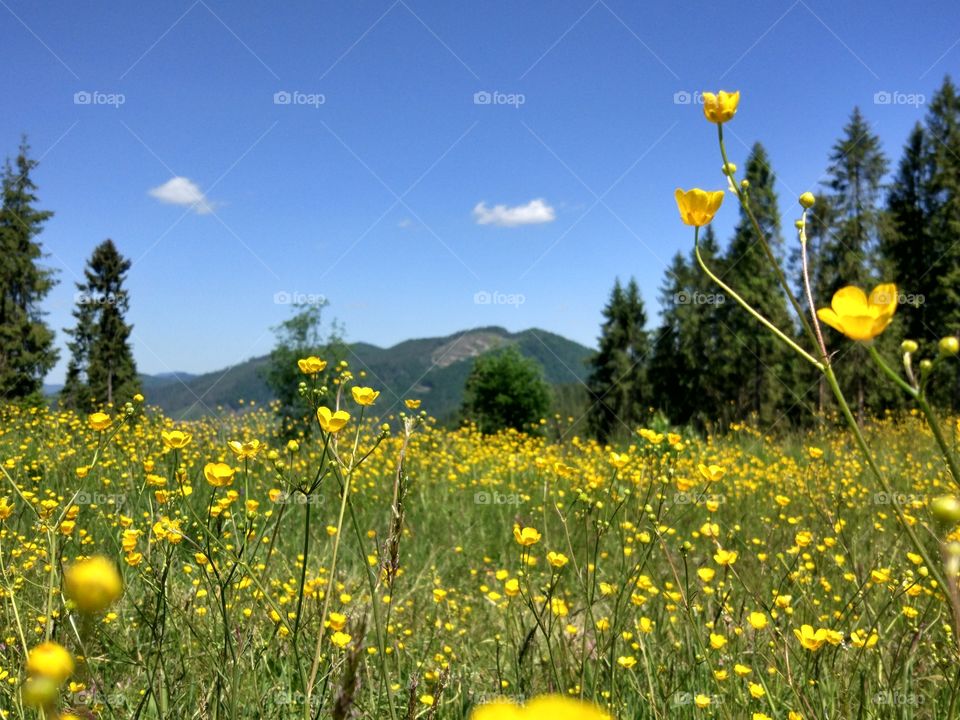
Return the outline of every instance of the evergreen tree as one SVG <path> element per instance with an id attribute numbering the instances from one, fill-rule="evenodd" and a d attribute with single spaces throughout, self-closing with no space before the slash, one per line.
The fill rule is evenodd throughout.
<path id="1" fill-rule="evenodd" d="M 474 421 L 483 433 L 493 433 L 510 428 L 531 432 L 538 429 L 540 420 L 544 419 L 550 407 L 551 397 L 550 388 L 543 376 L 543 369 L 535 359 L 524 357 L 515 347 L 509 347 L 504 350 L 485 354 L 476 359 L 466 383 L 462 414 L 464 419 Z"/>
<path id="2" fill-rule="evenodd" d="M 721 334 L 719 350 L 710 366 L 724 395 L 731 403 L 725 420 L 738 420 L 749 415 L 754 421 L 766 424 L 780 420 L 784 414 L 792 413 L 803 398 L 794 385 L 795 369 L 793 353 L 771 334 L 762 328 L 730 298 L 718 311 Z M 724 261 L 724 281 L 775 325 L 787 332 L 792 332 L 794 327 L 785 296 L 773 272 L 746 211 L 741 206 L 739 219 Z M 753 146 L 746 162 L 745 178 L 749 184 L 749 203 L 772 252 L 778 257 L 784 252 L 773 174 L 765 149 L 758 143 Z"/>
<path id="3" fill-rule="evenodd" d="M 53 212 L 36 209 L 36 187 L 31 176 L 38 163 L 29 157 L 29 147 L 24 139 L 21 144 L 15 163 L 6 162 L 2 180 L 2 206 L 0 210 L 0 398 L 37 400 L 41 395 L 43 378 L 57 362 L 58 352 L 54 346 L 54 334 L 44 321 L 40 304 L 55 284 L 54 271 L 40 266 L 38 262 L 44 255 L 38 236 Z"/>
<path id="4" fill-rule="evenodd" d="M 125 316 L 129 309 L 129 299 L 123 284 L 132 262 L 120 254 L 112 240 L 108 239 L 96 247 L 84 271 L 85 281 L 77 284 L 77 306 L 73 313 L 76 323 L 75 329 L 67 331 L 73 339 L 68 344 L 71 355 L 61 399 L 65 405 L 81 410 L 88 411 L 104 403 L 112 404 L 120 400 L 125 401 L 140 391 L 140 384 L 130 344 L 131 326 L 126 323 Z"/>
<path id="5" fill-rule="evenodd" d="M 830 223 L 822 240 L 812 281 L 815 302 L 822 306 L 828 304 L 834 293 L 842 287 L 852 285 L 870 290 L 880 279 L 879 240 L 882 224 L 882 215 L 878 203 L 888 163 L 882 151 L 879 137 L 873 133 L 859 109 L 855 107 L 841 137 L 834 145 L 829 159 L 827 187 L 828 193 L 824 199 Z M 858 343 L 837 343 L 837 337 L 824 328 L 825 340 L 838 352 L 835 365 L 840 385 L 861 418 L 865 415 L 868 405 L 877 412 L 892 396 L 888 384 L 878 375 L 865 347 Z M 891 339 L 877 341 L 878 345 L 890 345 Z"/>
<path id="6" fill-rule="evenodd" d="M 692 249 L 688 261 L 679 252 L 668 269 L 661 291 L 662 323 L 656 335 L 649 371 L 650 382 L 654 405 L 676 424 L 692 423 L 703 429 L 715 422 L 722 411 L 723 400 L 711 369 L 720 349 L 720 327 L 717 314 L 726 299 L 708 276 L 700 270 Z M 712 271 L 723 274 L 716 237 L 712 227 L 704 228 L 700 245 L 701 255 Z"/>
<path id="7" fill-rule="evenodd" d="M 915 298 L 916 302 L 906 307 L 907 312 L 897 313 L 894 318 L 898 335 L 917 340 L 931 339 L 932 322 L 927 316 L 933 305 L 925 301 L 935 288 L 937 278 L 929 270 L 937 261 L 931 218 L 933 199 L 931 195 L 931 171 L 926 134 L 919 122 L 909 136 L 887 199 L 888 221 L 883 240 L 882 253 L 889 277 L 896 282 L 899 289 L 908 298 Z"/>
<path id="8" fill-rule="evenodd" d="M 649 344 L 644 306 L 637 283 L 632 277 L 626 288 L 616 281 L 609 301 L 603 312 L 604 321 L 602 325 L 598 352 L 591 360 L 591 373 L 587 383 L 591 402 L 588 418 L 590 429 L 602 443 L 615 435 L 632 431 L 646 414 L 650 395 L 646 382 L 646 367 Z"/>

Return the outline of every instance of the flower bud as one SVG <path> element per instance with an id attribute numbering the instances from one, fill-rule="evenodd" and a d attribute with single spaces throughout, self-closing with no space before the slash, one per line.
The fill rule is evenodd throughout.
<path id="1" fill-rule="evenodd" d="M 919 348 L 918 343 L 912 340 L 904 340 L 901 344 L 900 348 L 903 353 L 912 354 L 917 352 Z"/>
<path id="2" fill-rule="evenodd" d="M 805 209 L 810 209 L 815 203 L 815 196 L 811 192 L 807 191 L 800 195 L 799 200 L 799 204 Z"/>
<path id="3" fill-rule="evenodd" d="M 803 229 L 805 224 L 803 220 L 799 219 L 795 221 L 795 225 L 796 229 L 801 230 Z"/>
<path id="4" fill-rule="evenodd" d="M 24 683 L 21 690 L 21 697 L 24 705 L 31 707 L 36 707 L 49 708 L 55 706 L 59 695 L 59 687 L 57 682 L 51 678 L 41 677 L 29 677 Z"/>
<path id="5" fill-rule="evenodd" d="M 919 366 L 922 373 L 927 373 L 933 368 L 933 363 L 929 359 L 925 359 L 920 362 Z"/>
<path id="6" fill-rule="evenodd" d="M 941 496 L 934 499 L 930 505 L 931 512 L 935 519 L 946 526 L 950 526 L 960 523 L 960 499 L 954 496 Z"/>
<path id="7" fill-rule="evenodd" d="M 736 164 L 727 162 L 723 165 L 721 169 L 722 173 L 725 175 L 731 176 L 735 174 L 737 170 Z"/>
<path id="8" fill-rule="evenodd" d="M 960 340 L 954 336 L 948 336 L 941 339 L 938 344 L 939 353 L 943 356 L 956 356 L 960 350 Z"/>
<path id="9" fill-rule="evenodd" d="M 743 179 L 740 184 L 742 190 L 746 190 L 749 189 L 749 185 L 750 185 L 749 181 L 747 179 Z"/>

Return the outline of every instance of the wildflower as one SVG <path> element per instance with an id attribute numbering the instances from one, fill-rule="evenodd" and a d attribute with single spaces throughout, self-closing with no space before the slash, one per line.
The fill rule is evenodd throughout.
<path id="1" fill-rule="evenodd" d="M 66 569 L 64 576 L 64 592 L 76 605 L 81 612 L 93 614 L 103 611 L 119 598 L 123 591 L 122 580 L 114 562 L 103 556 L 95 556 L 78 562 Z"/>
<path id="2" fill-rule="evenodd" d="M 872 632 L 868 637 L 865 631 L 855 631 L 850 634 L 851 643 L 858 648 L 871 648 L 875 646 L 879 639 L 877 632 Z"/>
<path id="3" fill-rule="evenodd" d="M 726 122 L 733 118 L 737 111 L 740 97 L 739 90 L 731 93 L 722 90 L 715 94 L 711 92 L 702 92 L 704 114 L 707 120 L 717 124 L 721 124 Z"/>
<path id="4" fill-rule="evenodd" d="M 709 482 L 714 482 L 719 480 L 724 476 L 725 472 L 724 468 L 718 465 L 712 464 L 708 466 L 703 464 L 698 464 L 698 470 L 702 477 Z"/>
<path id="5" fill-rule="evenodd" d="M 722 203 L 724 195 L 724 191 L 707 191 L 697 188 L 687 191 L 677 188 L 675 192 L 675 197 L 682 220 L 685 224 L 698 227 L 709 225 Z"/>
<path id="6" fill-rule="evenodd" d="M 952 336 L 948 336 L 941 339 L 938 344 L 938 349 L 941 355 L 946 357 L 950 356 L 954 356 L 960 353 L 960 340 L 956 337 Z"/>
<path id="7" fill-rule="evenodd" d="M 815 196 L 810 192 L 808 191 L 801 194 L 799 198 L 799 203 L 804 209 L 808 209 L 812 208 L 816 201 Z"/>
<path id="8" fill-rule="evenodd" d="M 508 700 L 500 699 L 480 706 L 472 711 L 469 720 L 611 720 L 609 716 L 594 705 L 558 695 L 546 695 L 535 698 L 522 707 Z"/>
<path id="9" fill-rule="evenodd" d="M 766 614 L 761 612 L 751 612 L 748 616 L 748 623 L 756 630 L 761 630 L 765 628 L 769 622 Z"/>
<path id="10" fill-rule="evenodd" d="M 347 423 L 350 419 L 350 415 L 346 411 L 338 410 L 334 412 L 322 405 L 317 411 L 317 415 L 320 426 L 327 433 L 334 434 L 340 431 Z"/>
<path id="11" fill-rule="evenodd" d="M 521 529 L 519 525 L 515 525 L 513 532 L 515 541 L 520 545 L 524 547 L 529 547 L 539 542 L 541 538 L 541 535 L 539 531 L 532 527 L 525 527 Z"/>
<path id="12" fill-rule="evenodd" d="M 254 459 L 264 447 L 264 443 L 257 439 L 242 442 L 234 440 L 227 443 L 230 450 L 240 459 Z"/>
<path id="13" fill-rule="evenodd" d="M 99 432 L 108 429 L 112 423 L 110 416 L 102 412 L 94 412 L 88 416 L 87 420 L 90 427 L 94 430 Z"/>
<path id="14" fill-rule="evenodd" d="M 756 699 L 759 699 L 765 696 L 766 692 L 764 688 L 761 684 L 750 682 L 749 685 L 749 691 L 751 696 Z"/>
<path id="15" fill-rule="evenodd" d="M 422 401 L 418 399 L 406 399 L 404 402 L 406 407 L 411 410 L 415 410 L 419 409 Z"/>
<path id="16" fill-rule="evenodd" d="M 810 625 L 804 623 L 799 630 L 795 628 L 794 633 L 803 648 L 810 651 L 814 652 L 820 649 L 827 641 L 827 631 L 822 628 L 815 631 Z"/>
<path id="17" fill-rule="evenodd" d="M 0 521 L 5 520 L 10 517 L 13 511 L 14 507 L 10 502 L 8 497 L 2 497 L 0 500 Z"/>
<path id="18" fill-rule="evenodd" d="M 710 636 L 710 644 L 712 648 L 718 650 L 723 648 L 727 644 L 727 640 L 724 636 L 719 634 L 711 633 Z"/>
<path id="19" fill-rule="evenodd" d="M 310 356 L 310 357 L 299 359 L 297 362 L 298 366 L 302 373 L 309 375 L 316 375 L 323 371 L 327 367 L 327 362 L 315 356 Z"/>
<path id="20" fill-rule="evenodd" d="M 332 644 L 341 649 L 345 649 L 352 639 L 350 635 L 341 631 L 336 631 L 329 637 Z"/>
<path id="21" fill-rule="evenodd" d="M 207 463 L 204 467 L 204 475 L 207 481 L 211 486 L 220 488 L 227 487 L 232 484 L 233 478 L 235 471 L 232 467 L 225 463 L 218 462 L 216 463 Z"/>
<path id="22" fill-rule="evenodd" d="M 705 709 L 710 706 L 711 702 L 710 696 L 705 695 L 701 693 L 694 696 L 694 702 L 695 706 L 699 709 Z"/>
<path id="23" fill-rule="evenodd" d="M 171 449 L 181 449 L 187 446 L 192 439 L 192 435 L 179 430 L 161 431 L 161 437 L 165 446 Z"/>
<path id="24" fill-rule="evenodd" d="M 381 393 L 369 387 L 357 387 L 355 386 L 351 388 L 352 395 L 356 403 L 362 406 L 372 406 L 379 395 Z"/>
<path id="25" fill-rule="evenodd" d="M 74 662 L 70 653 L 63 646 L 51 641 L 47 641 L 36 646 L 29 651 L 26 668 L 29 674 L 34 677 L 48 678 L 59 684 L 66 680 L 74 671 Z"/>
<path id="26" fill-rule="evenodd" d="M 634 656 L 620 656 L 617 660 L 618 665 L 625 669 L 631 669 L 636 665 L 637 661 Z"/>
<path id="27" fill-rule="evenodd" d="M 551 551 L 547 555 L 548 563 L 553 567 L 558 569 L 564 567 L 568 563 L 569 559 L 564 554 Z"/>
<path id="28" fill-rule="evenodd" d="M 862 289 L 852 286 L 843 287 L 834 294 L 830 308 L 822 308 L 817 311 L 817 317 L 831 327 L 855 341 L 863 341 L 870 340 L 883 332 L 891 321 L 896 309 L 897 299 L 897 290 L 893 283 L 879 285 L 867 296 Z"/>
<path id="29" fill-rule="evenodd" d="M 735 551 L 731 551 L 720 549 L 714 554 L 714 559 L 719 565 L 726 566 L 734 564 L 738 557 L 738 553 Z"/>

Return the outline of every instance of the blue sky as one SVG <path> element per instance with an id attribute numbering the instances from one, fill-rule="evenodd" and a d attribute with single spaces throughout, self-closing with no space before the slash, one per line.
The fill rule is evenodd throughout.
<path id="1" fill-rule="evenodd" d="M 286 296 L 324 296 L 350 339 L 384 344 L 494 323 L 515 330 L 537 326 L 593 346 L 613 277 L 637 276 L 655 325 L 656 299 L 666 263 L 692 239 L 678 220 L 671 193 L 676 186 L 722 187 L 714 130 L 688 95 L 702 89 L 741 89 L 741 112 L 728 127 L 731 161 L 741 162 L 754 139 L 768 146 L 787 224 L 793 219 L 796 194 L 819 186 L 829 151 L 855 104 L 862 108 L 894 163 L 910 129 L 947 72 L 956 76 L 960 57 L 960 5 L 953 1 L 869 3 L 869 16 L 858 4 L 813 0 L 641 3 L 620 0 L 464 2 L 397 0 L 268 3 L 245 0 L 172 0 L 162 3 L 0 1 L 0 47 L 5 63 L 0 153 L 14 154 L 20 133 L 27 133 L 37 159 L 41 206 L 56 212 L 41 238 L 61 281 L 44 304 L 62 345 L 82 265 L 96 244 L 109 236 L 134 263 L 129 275 L 135 356 L 143 372 L 214 370 L 269 351 L 272 327 L 290 315 Z M 716 221 L 721 238 L 728 237 L 736 212 L 729 202 Z M 48 381 L 62 380 L 65 357 Z"/>

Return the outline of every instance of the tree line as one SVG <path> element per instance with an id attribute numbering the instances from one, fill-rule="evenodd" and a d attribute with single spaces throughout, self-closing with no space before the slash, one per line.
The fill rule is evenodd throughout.
<path id="1" fill-rule="evenodd" d="M 933 356 L 939 338 L 960 333 L 960 94 L 948 76 L 933 96 L 924 120 L 913 127 L 889 184 L 885 183 L 890 163 L 863 113 L 856 107 L 829 153 L 826 174 L 807 222 L 814 304 L 827 307 L 835 291 L 848 284 L 871 288 L 880 282 L 896 282 L 900 296 L 894 325 L 874 342 L 895 367 L 901 339 L 919 341 L 922 351 Z M 718 289 L 700 270 L 691 251 L 677 254 L 667 268 L 659 296 L 662 313 L 660 325 L 650 330 L 637 282 L 616 283 L 603 313 L 599 351 L 592 360 L 587 402 L 589 426 L 600 439 L 611 438 L 659 413 L 666 422 L 714 429 L 748 417 L 768 429 L 832 411 L 831 399 L 815 373 Z M 803 341 L 786 299 L 768 265 L 748 217 L 741 207 L 733 235 L 723 247 L 711 227 L 706 229 L 701 250 L 705 260 L 729 286 L 780 328 L 791 329 L 799 342 Z M 774 252 L 797 279 L 797 298 L 803 298 L 798 242 L 792 226 L 784 229 L 771 161 L 762 143 L 750 148 L 745 169 L 753 210 Z M 873 367 L 862 344 L 846 342 L 826 328 L 828 347 L 835 354 L 839 380 L 861 418 L 898 407 L 899 397 Z M 954 410 L 960 408 L 960 376 L 943 376 L 934 381 L 936 401 Z"/>

